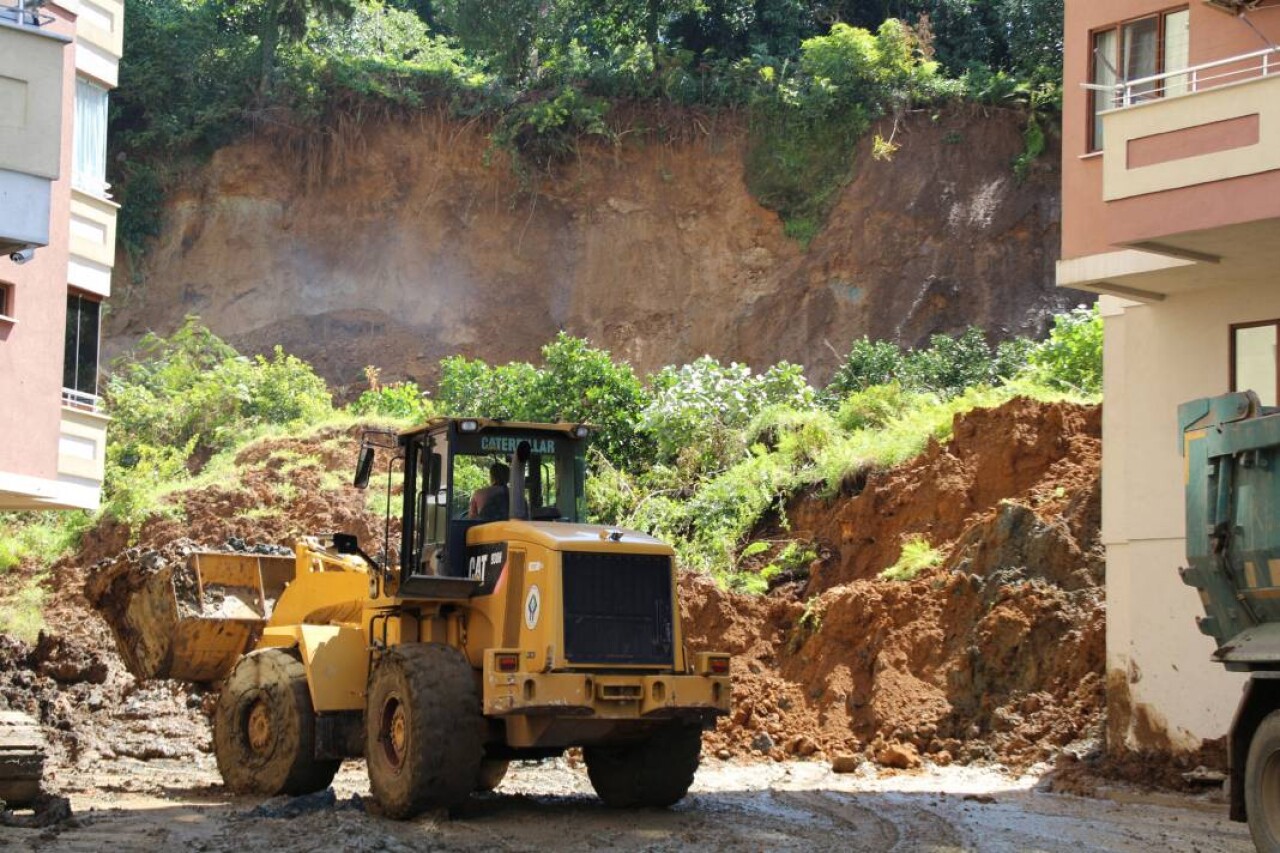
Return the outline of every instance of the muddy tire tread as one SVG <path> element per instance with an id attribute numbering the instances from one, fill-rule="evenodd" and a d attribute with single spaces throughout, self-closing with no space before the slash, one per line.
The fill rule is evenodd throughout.
<path id="1" fill-rule="evenodd" d="M 692 783 L 700 761 L 701 731 L 697 726 L 675 725 L 658 730 L 646 740 L 617 746 L 594 746 L 583 749 L 589 777 L 596 792 L 607 806 L 617 808 L 667 807 L 683 799 Z"/>
<path id="2" fill-rule="evenodd" d="M 214 751 L 219 770 L 227 787 L 232 793 L 274 796 L 279 794 L 300 795 L 323 790 L 330 785 L 340 765 L 340 760 L 315 758 L 315 719 L 304 665 L 293 652 L 280 649 L 265 649 L 241 657 L 224 684 L 215 710 L 214 727 Z M 273 721 L 279 728 L 278 750 L 261 766 L 254 768 L 251 753 L 247 753 L 239 718 L 245 714 L 240 695 L 253 690 L 263 691 L 273 704 Z"/>
<path id="3" fill-rule="evenodd" d="M 366 757 L 372 793 L 387 818 L 406 819 L 428 810 L 455 807 L 467 799 L 476 787 L 483 757 L 483 718 L 476 673 L 459 650 L 445 645 L 412 643 L 396 646 L 385 653 L 371 674 L 366 717 Z M 393 695 L 407 708 L 406 721 L 407 747 L 403 762 L 398 770 L 387 757 L 379 732 L 384 702 Z"/>

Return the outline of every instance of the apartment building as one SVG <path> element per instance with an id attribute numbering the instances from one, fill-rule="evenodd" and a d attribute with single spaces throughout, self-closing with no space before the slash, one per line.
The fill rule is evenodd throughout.
<path id="1" fill-rule="evenodd" d="M 65 0 L 40 4 L 38 0 L 0 0 L 0 510 L 97 508 L 103 479 L 106 419 L 98 409 L 98 340 L 103 301 L 110 295 L 117 211 L 105 179 L 108 92 L 116 85 L 122 48 L 124 9 L 122 0 Z"/>
<path id="2" fill-rule="evenodd" d="M 1227 731 L 1243 680 L 1210 661 L 1214 641 L 1198 632 L 1194 618 L 1204 613 L 1194 590 L 1182 584 L 1175 570 L 1184 563 L 1183 468 L 1175 408 L 1187 399 L 1251 388 L 1270 406 L 1280 403 L 1277 343 L 1280 338 L 1280 20 L 1280 0 L 1108 0 L 1067 0 L 1065 24 L 1062 259 L 1057 266 L 1058 285 L 1099 293 L 1105 331 L 1104 362 L 1103 536 L 1107 551 L 1108 745 L 1113 749 L 1190 749 Z"/>

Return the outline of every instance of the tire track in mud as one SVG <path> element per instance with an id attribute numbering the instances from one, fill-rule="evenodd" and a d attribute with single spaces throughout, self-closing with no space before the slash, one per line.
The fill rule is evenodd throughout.
<path id="1" fill-rule="evenodd" d="M 775 799 L 826 817 L 852 835 L 841 834 L 840 843 L 854 850 L 881 851 L 914 851 L 926 848 L 939 849 L 964 849 L 971 846 L 950 820 L 934 813 L 917 800 L 891 805 L 884 795 L 877 796 L 877 809 L 873 810 L 854 801 L 857 795 L 820 791 L 775 791 L 770 794 Z"/>

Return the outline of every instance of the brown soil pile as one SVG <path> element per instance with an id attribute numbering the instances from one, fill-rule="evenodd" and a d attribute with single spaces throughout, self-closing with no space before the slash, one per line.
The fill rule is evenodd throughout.
<path id="1" fill-rule="evenodd" d="M 816 539 L 823 557 L 812 566 L 809 580 L 787 584 L 763 600 L 725 593 L 706 580 L 687 577 L 681 587 L 687 630 L 694 647 L 724 649 L 735 654 L 735 712 L 717 728 L 712 745 L 721 755 L 865 755 L 889 766 L 914 767 L 925 756 L 938 763 L 986 759 L 1022 766 L 1048 758 L 1070 741 L 1097 734 L 1104 706 L 1103 673 L 1105 647 L 1099 512 L 1100 415 L 1097 408 L 1020 401 L 958 417 L 952 441 L 934 446 L 912 463 L 868 476 L 858 496 L 828 502 L 806 497 L 791 507 L 791 535 Z M 898 559 L 904 537 L 921 535 L 947 555 L 942 565 L 905 582 L 877 578 Z"/>

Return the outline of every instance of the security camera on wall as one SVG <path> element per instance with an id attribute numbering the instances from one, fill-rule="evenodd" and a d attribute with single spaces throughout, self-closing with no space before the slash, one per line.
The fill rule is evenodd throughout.
<path id="1" fill-rule="evenodd" d="M 10 260 L 17 264 L 21 265 L 31 261 L 34 257 L 35 251 L 35 247 L 30 247 L 14 252 L 9 255 Z"/>

